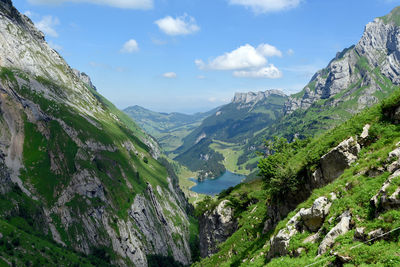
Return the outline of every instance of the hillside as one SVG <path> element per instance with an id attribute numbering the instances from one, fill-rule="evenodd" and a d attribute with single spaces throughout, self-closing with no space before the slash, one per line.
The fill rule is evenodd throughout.
<path id="1" fill-rule="evenodd" d="M 239 161 L 239 165 L 254 158 L 254 147 L 260 148 L 265 138 L 273 136 L 282 136 L 290 140 L 296 137 L 305 137 L 317 135 L 348 119 L 362 110 L 375 104 L 389 96 L 397 87 L 400 77 L 397 71 L 400 65 L 398 56 L 399 46 L 396 32 L 399 27 L 392 23 L 385 23 L 394 20 L 398 11 L 394 9 L 390 14 L 382 19 L 376 19 L 365 27 L 365 31 L 359 42 L 337 54 L 327 67 L 317 72 L 301 92 L 290 96 L 285 106 L 283 119 L 260 132 L 244 147 L 244 152 Z"/>
<path id="2" fill-rule="evenodd" d="M 150 135 L 156 138 L 160 145 L 166 153 L 170 153 L 182 145 L 182 139 L 186 136 L 193 130 L 200 125 L 203 119 L 217 112 L 218 108 L 202 113 L 196 113 L 191 115 L 180 113 L 161 113 L 152 111 L 136 105 L 127 108 L 123 110 L 129 116 Z"/>
<path id="3" fill-rule="evenodd" d="M 207 198 L 197 206 L 196 213 L 200 219 L 200 249 L 203 259 L 193 266 L 353 266 L 395 266 L 400 265 L 400 257 L 398 253 L 400 228 L 399 182 L 400 154 L 399 114 L 400 106 L 399 70 L 399 8 L 395 8 L 391 13 L 368 24 L 359 43 L 337 55 L 327 68 L 317 73 L 301 93 L 291 96 L 285 107 L 285 116 L 273 126 L 259 135 L 278 133 L 279 137 L 267 141 L 268 152 L 258 165 L 261 178 L 226 190 L 215 199 Z"/>
<path id="4" fill-rule="evenodd" d="M 232 160 L 229 155 L 238 158 L 241 152 L 239 147 L 246 144 L 248 140 L 253 138 L 254 134 L 271 124 L 282 117 L 284 104 L 287 98 L 282 92 L 275 90 L 255 93 L 251 92 L 247 93 L 237 93 L 231 103 L 223 106 L 215 113 L 203 120 L 201 124 L 183 139 L 183 144 L 174 152 L 179 155 L 175 159 L 193 171 L 202 171 L 202 177 L 208 177 L 210 178 L 218 176 L 225 170 L 227 163 Z M 234 162 L 235 169 L 230 171 L 240 171 Z M 229 149 L 227 153 L 225 149 Z"/>
<path id="5" fill-rule="evenodd" d="M 160 155 L 156 142 L 146 134 L 125 114 L 120 111 L 96 91 L 88 76 L 70 68 L 61 56 L 46 43 L 43 33 L 36 29 L 30 19 L 16 10 L 10 0 L 0 0 L 0 180 L 0 218 L 1 238 L 0 246 L 1 262 L 19 266 L 92 266 L 106 266 L 110 265 L 127 266 L 145 266 L 161 259 L 167 262 L 186 264 L 191 262 L 190 219 L 186 212 L 190 209 L 174 178 L 158 159 Z"/>
<path id="6" fill-rule="evenodd" d="M 207 199 L 198 205 L 197 212 L 200 216 L 200 245 L 202 256 L 209 256 L 193 266 L 305 266 L 309 264 L 343 266 L 342 264 L 396 266 L 400 263 L 400 258 L 398 254 L 400 218 L 399 201 L 399 147 L 400 137 L 398 111 L 400 107 L 400 88 L 395 93 L 381 104 L 365 111 L 337 127 L 307 142 L 295 142 L 276 152 L 273 157 L 262 160 L 260 166 L 263 179 L 239 185 L 220 194 L 216 200 Z M 224 222 L 215 226 L 212 221 Z M 275 166 L 274 157 L 279 161 Z"/>

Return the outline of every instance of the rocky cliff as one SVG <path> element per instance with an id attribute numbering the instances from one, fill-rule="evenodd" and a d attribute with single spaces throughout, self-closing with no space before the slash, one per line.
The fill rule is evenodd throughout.
<path id="1" fill-rule="evenodd" d="M 328 104 L 334 106 L 341 102 L 354 99 L 356 104 L 348 109 L 354 113 L 374 104 L 378 102 L 379 96 L 388 84 L 398 85 L 400 82 L 399 62 L 400 39 L 399 35 L 400 27 L 396 23 L 394 18 L 398 15 L 399 8 L 395 8 L 391 13 L 384 17 L 378 18 L 366 25 L 363 35 L 360 40 L 356 45 L 344 50 L 336 55 L 326 68 L 316 73 L 302 92 L 291 97 L 289 101 L 285 104 L 285 113 L 289 114 L 298 109 L 306 109 L 319 100 L 326 99 L 336 96 L 334 100 Z M 358 94 L 353 94 L 358 91 Z"/>
<path id="2" fill-rule="evenodd" d="M 254 106 L 260 102 L 265 101 L 269 96 L 274 95 L 278 96 L 287 97 L 282 91 L 278 90 L 267 90 L 264 92 L 261 91 L 257 92 L 237 93 L 235 93 L 232 103 L 239 104 L 239 108 L 244 108 L 248 106 Z"/>
<path id="3" fill-rule="evenodd" d="M 56 243 L 59 248 L 77 254 L 88 255 L 104 262 L 124 266 L 147 266 L 149 255 L 169 257 L 183 264 L 191 263 L 191 254 L 189 244 L 189 221 L 186 211 L 186 200 L 181 198 L 181 193 L 168 177 L 166 169 L 153 157 L 158 156 L 158 146 L 129 119 L 98 93 L 87 75 L 71 69 L 59 54 L 48 46 L 42 33 L 36 29 L 30 19 L 18 12 L 12 5 L 11 1 L 0 0 L 0 178 L 2 182 L 0 188 L 0 222 L 8 227 L 15 227 L 18 238 L 24 238 L 28 234 Z M 24 266 L 23 257 L 14 256 L 27 251 L 21 241 L 13 254 L 2 254 L 2 259 Z M 51 265 L 57 264 L 48 252 L 44 251 L 35 255 L 37 261 L 46 261 Z"/>

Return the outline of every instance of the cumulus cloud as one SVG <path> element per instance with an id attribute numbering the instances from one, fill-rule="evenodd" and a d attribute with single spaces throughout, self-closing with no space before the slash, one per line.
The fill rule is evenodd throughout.
<path id="1" fill-rule="evenodd" d="M 130 39 L 124 44 L 120 51 L 122 53 L 131 53 L 135 52 L 139 50 L 139 47 L 137 41 L 133 39 Z"/>
<path id="2" fill-rule="evenodd" d="M 244 6 L 251 9 L 256 13 L 267 13 L 276 12 L 289 9 L 294 8 L 298 6 L 302 0 L 229 0 L 229 3 L 233 5 L 239 5 Z"/>
<path id="3" fill-rule="evenodd" d="M 177 78 L 177 74 L 174 72 L 166 72 L 168 73 L 164 73 L 162 76 L 165 78 L 171 79 L 176 78 Z"/>
<path id="4" fill-rule="evenodd" d="M 159 28 L 161 31 L 168 35 L 174 36 L 179 35 L 185 35 L 192 34 L 200 30 L 200 28 L 196 23 L 195 19 L 193 17 L 189 16 L 186 13 L 182 16 L 174 18 L 170 16 L 167 16 L 154 22 Z"/>
<path id="5" fill-rule="evenodd" d="M 232 74 L 236 77 L 255 78 L 260 78 L 277 79 L 282 77 L 282 72 L 276 67 L 272 64 L 270 64 L 267 66 L 259 69 L 247 70 L 236 71 Z"/>
<path id="6" fill-rule="evenodd" d="M 201 69 L 224 70 L 234 70 L 250 68 L 255 68 L 265 66 L 267 63 L 267 57 L 278 56 L 282 56 L 282 53 L 275 47 L 271 45 L 267 44 L 261 44 L 256 48 L 249 44 L 246 44 L 230 52 L 228 52 L 211 60 L 207 63 L 199 59 L 195 60 L 195 64 Z"/>
<path id="7" fill-rule="evenodd" d="M 153 0 L 28 0 L 29 3 L 33 4 L 54 5 L 61 4 L 66 2 L 81 3 L 89 3 L 103 5 L 126 9 L 149 9 L 153 8 Z"/>
<path id="8" fill-rule="evenodd" d="M 55 31 L 55 26 L 59 25 L 60 23 L 58 18 L 48 15 L 50 16 L 45 16 L 39 21 L 35 23 L 36 27 L 44 33 L 49 36 L 54 37 L 58 37 L 58 34 L 56 30 Z"/>

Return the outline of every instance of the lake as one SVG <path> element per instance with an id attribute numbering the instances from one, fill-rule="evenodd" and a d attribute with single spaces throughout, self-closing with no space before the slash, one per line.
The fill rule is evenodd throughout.
<path id="1" fill-rule="evenodd" d="M 242 182 L 242 180 L 246 178 L 245 176 L 226 171 L 223 175 L 217 178 L 213 179 L 208 179 L 202 182 L 198 182 L 195 178 L 190 178 L 190 180 L 195 182 L 197 185 L 193 186 L 190 190 L 194 192 L 209 195 L 215 195 L 228 188 L 236 185 Z"/>

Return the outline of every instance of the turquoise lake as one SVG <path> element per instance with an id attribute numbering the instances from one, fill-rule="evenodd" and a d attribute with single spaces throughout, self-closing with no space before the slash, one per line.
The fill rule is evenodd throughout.
<path id="1" fill-rule="evenodd" d="M 242 180 L 246 178 L 245 176 L 226 171 L 223 175 L 217 178 L 213 179 L 208 179 L 202 182 L 198 182 L 196 179 L 192 178 L 189 179 L 197 183 L 197 185 L 193 186 L 190 190 L 194 192 L 209 195 L 215 195 L 219 193 L 223 190 L 236 185 L 243 181 Z"/>

